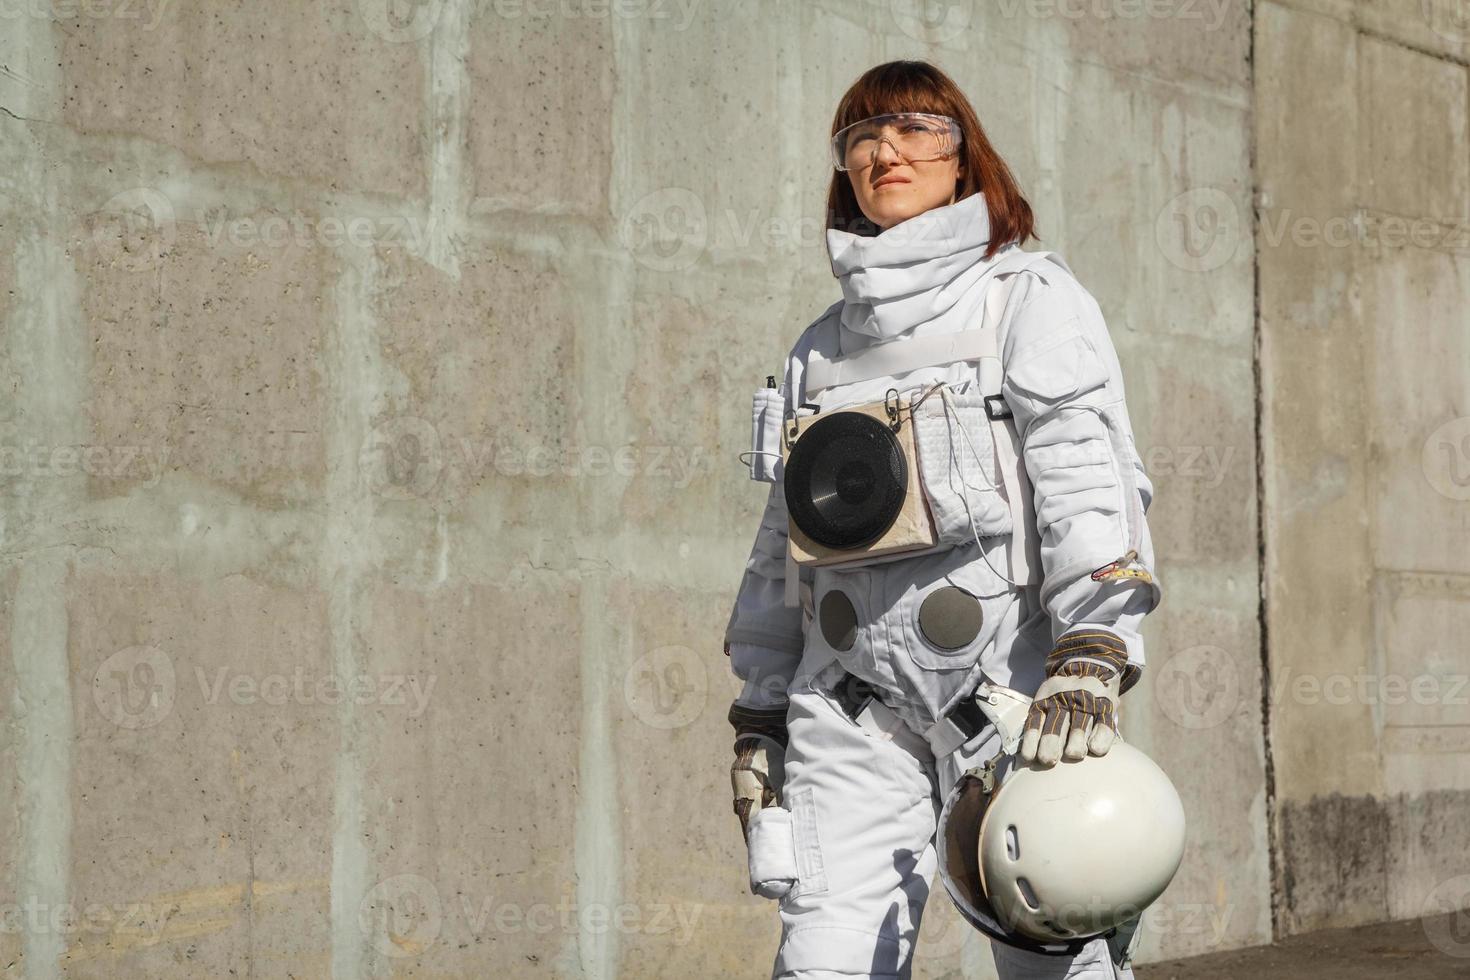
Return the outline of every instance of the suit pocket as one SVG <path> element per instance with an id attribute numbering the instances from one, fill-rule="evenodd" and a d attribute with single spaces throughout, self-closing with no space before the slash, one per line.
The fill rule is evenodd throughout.
<path id="1" fill-rule="evenodd" d="M 1109 376 L 1107 366 L 1082 331 L 1080 320 L 1074 317 L 1050 331 L 1047 335 L 1015 353 L 1005 369 L 1004 391 L 1008 398 L 1017 398 L 1027 402 L 1027 416 L 1038 415 L 1062 402 L 1073 400 L 1105 384 Z"/>
<path id="2" fill-rule="evenodd" d="M 983 396 L 977 393 L 936 393 L 925 400 L 914 413 L 914 431 L 921 482 L 939 542 L 953 545 L 983 537 L 1010 533 L 1014 524 L 997 462 L 992 424 L 985 411 Z"/>
<path id="3" fill-rule="evenodd" d="M 797 877 L 795 885 L 782 900 L 783 904 L 798 897 L 824 893 L 829 889 L 823 861 L 820 834 L 813 788 L 806 788 L 793 793 L 790 800 L 791 826 Z"/>

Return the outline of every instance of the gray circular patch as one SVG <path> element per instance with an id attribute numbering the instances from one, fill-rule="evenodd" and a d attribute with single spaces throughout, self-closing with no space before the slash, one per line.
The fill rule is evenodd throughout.
<path id="1" fill-rule="evenodd" d="M 857 621 L 856 612 L 850 599 L 839 589 L 834 588 L 823 596 L 819 611 L 819 621 L 822 634 L 827 643 L 836 650 L 843 651 L 850 649 L 855 642 Z"/>
<path id="2" fill-rule="evenodd" d="M 961 589 L 953 586 L 944 586 L 929 593 L 921 604 L 918 615 L 919 628 L 929 642 L 942 649 L 959 649 L 973 641 L 979 634 L 982 622 L 981 605 L 977 599 Z"/>

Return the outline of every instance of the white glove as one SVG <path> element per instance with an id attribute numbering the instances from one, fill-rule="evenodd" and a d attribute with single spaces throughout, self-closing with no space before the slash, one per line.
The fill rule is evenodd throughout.
<path id="1" fill-rule="evenodd" d="M 1126 645 L 1113 633 L 1099 629 L 1081 631 L 1063 636 L 1047 659 L 1047 676 L 1036 692 L 1027 718 L 1018 758 L 1025 763 L 1035 762 L 1048 767 L 1060 760 L 1078 761 L 1088 754 L 1104 756 L 1118 737 L 1117 706 L 1122 690 L 1135 684 L 1142 668 L 1127 663 Z"/>
<path id="2" fill-rule="evenodd" d="M 732 706 L 731 719 L 736 728 L 735 757 L 731 770 L 734 812 L 740 820 L 742 832 L 747 846 L 751 893 L 768 898 L 781 898 L 791 889 L 797 878 L 790 812 L 781 806 L 781 789 L 784 782 L 784 717 L 777 721 L 766 716 L 765 710 Z"/>

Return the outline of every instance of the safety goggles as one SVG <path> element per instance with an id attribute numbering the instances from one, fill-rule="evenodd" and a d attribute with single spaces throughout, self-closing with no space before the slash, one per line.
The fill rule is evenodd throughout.
<path id="1" fill-rule="evenodd" d="M 956 152 L 963 138 L 958 122 L 951 117 L 933 114 L 908 112 L 883 114 L 865 119 L 841 129 L 831 139 L 831 152 L 834 166 L 838 171 L 861 170 L 873 165 L 881 142 L 886 140 L 906 163 L 946 158 Z"/>

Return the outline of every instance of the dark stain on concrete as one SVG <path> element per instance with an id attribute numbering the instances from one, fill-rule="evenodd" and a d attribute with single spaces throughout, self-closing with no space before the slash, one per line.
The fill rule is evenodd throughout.
<path id="1" fill-rule="evenodd" d="M 1291 937 L 1276 944 L 1134 967 L 1137 980 L 1239 980 L 1246 977 L 1262 980 L 1383 980 L 1384 976 L 1420 980 L 1463 980 L 1470 972 L 1470 913 L 1460 912 L 1434 917 L 1323 931 Z"/>
<path id="2" fill-rule="evenodd" d="M 1369 796 L 1345 796 L 1335 793 L 1326 797 L 1316 797 L 1304 804 L 1285 800 L 1279 805 L 1283 933 L 1291 935 L 1312 929 L 1388 920 L 1387 863 L 1392 803 Z"/>

